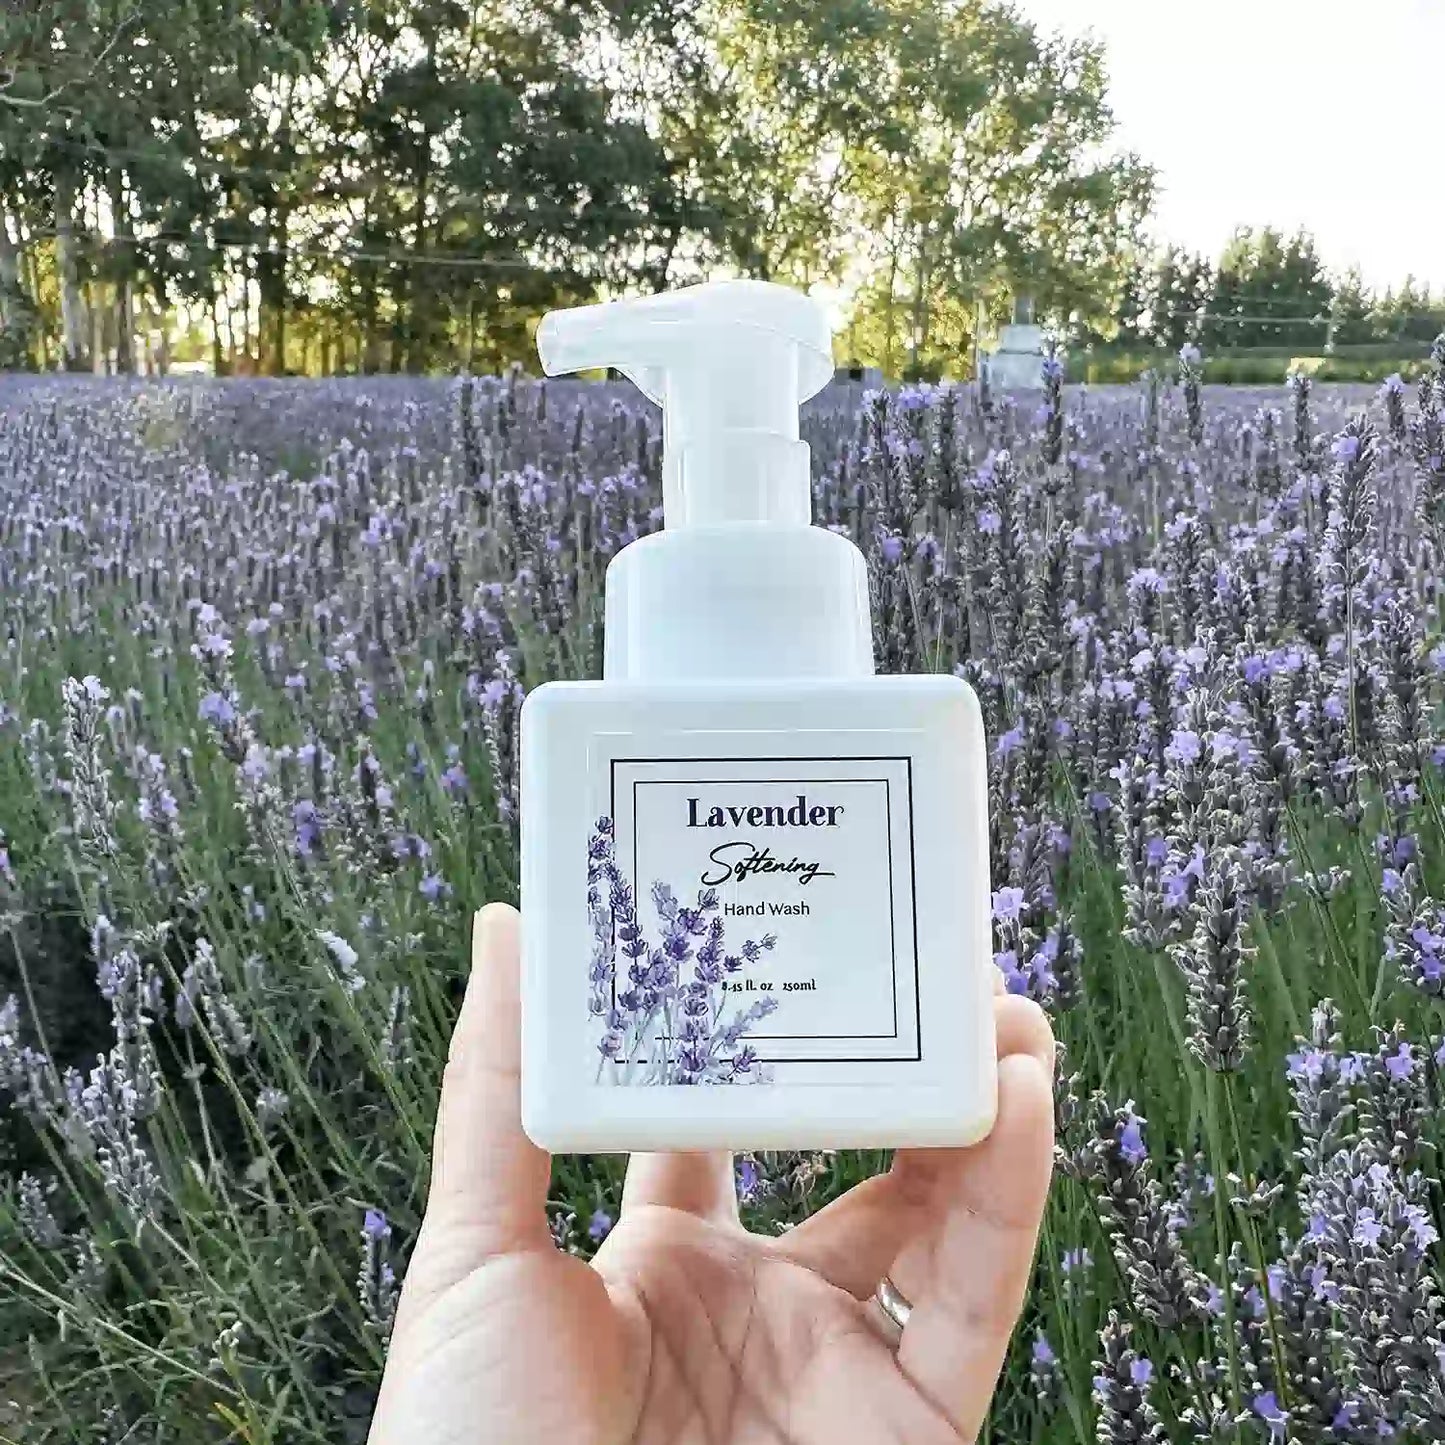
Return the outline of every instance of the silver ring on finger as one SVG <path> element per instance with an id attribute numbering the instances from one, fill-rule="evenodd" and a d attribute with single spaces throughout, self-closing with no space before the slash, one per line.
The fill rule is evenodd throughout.
<path id="1" fill-rule="evenodd" d="M 879 1327 L 890 1348 L 896 1351 L 911 1314 L 912 1304 L 886 1273 L 879 1281 L 870 1302 Z"/>

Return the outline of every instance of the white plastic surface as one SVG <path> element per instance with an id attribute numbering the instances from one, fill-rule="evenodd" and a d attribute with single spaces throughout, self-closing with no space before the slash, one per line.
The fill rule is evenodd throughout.
<path id="1" fill-rule="evenodd" d="M 865 560 L 850 539 L 811 525 L 809 454 L 798 432 L 798 407 L 832 376 L 828 318 L 810 298 L 764 282 L 729 282 L 547 315 L 537 341 L 548 374 L 614 365 L 664 408 L 664 530 L 623 548 L 607 570 L 604 682 L 550 683 L 530 693 L 522 713 L 523 1117 L 530 1137 L 552 1151 L 731 1148 L 792 1149 L 972 1144 L 992 1127 L 996 1104 L 985 738 L 976 697 L 956 677 L 875 677 Z M 687 939 L 675 934 L 680 907 L 691 913 Z M 764 997 L 777 1005 L 755 1019 L 745 1016 Z M 700 951 L 721 927 L 711 962 Z"/>
<path id="2" fill-rule="evenodd" d="M 833 375 L 830 325 L 821 305 L 791 288 L 758 281 L 738 280 L 708 283 L 661 294 L 553 312 L 544 317 L 536 334 L 539 355 L 547 375 L 611 366 L 623 372 L 664 411 L 665 523 L 673 529 L 738 521 L 768 521 L 806 526 L 811 517 L 807 447 L 799 443 L 799 406 L 822 389 Z"/>
<path id="3" fill-rule="evenodd" d="M 616 681 L 711 676 L 855 676 L 873 672 L 864 558 L 850 540 L 812 527 L 809 449 L 799 438 L 799 406 L 832 378 L 831 342 L 827 315 L 816 301 L 787 287 L 755 281 L 729 281 L 547 314 L 537 332 L 538 351 L 548 375 L 608 365 L 619 368 L 664 409 L 664 531 L 625 548 L 608 568 L 605 675 Z"/>
<path id="4" fill-rule="evenodd" d="M 523 1125 L 533 1141 L 555 1152 L 673 1149 L 805 1149 L 967 1145 L 988 1134 L 996 1111 L 985 750 L 978 704 L 967 684 L 948 675 L 803 682 L 751 681 L 657 684 L 549 683 L 528 695 L 522 721 Z M 619 759 L 631 756 L 661 765 L 669 779 L 701 778 L 724 769 L 698 759 L 768 759 L 787 778 L 846 772 L 839 760 L 860 759 L 904 770 L 906 796 L 894 796 L 891 839 L 878 829 L 878 858 L 890 848 L 909 872 L 896 919 L 865 895 L 874 870 L 843 872 L 795 892 L 818 912 L 832 911 L 827 948 L 796 950 L 783 922 L 762 924 L 784 935 L 761 976 L 815 976 L 823 993 L 806 996 L 801 1019 L 770 1030 L 791 1036 L 758 1046 L 773 1075 L 768 1081 L 709 1086 L 606 1083 L 587 1004 L 591 935 L 586 904 L 588 839 L 596 819 L 614 809 L 623 825 Z M 635 893 L 649 938 L 657 932 L 646 849 Z M 843 794 L 803 781 L 779 786 L 778 797 L 831 801 Z M 680 857 L 672 882 L 685 903 L 699 880 Z M 773 846 L 815 855 L 815 840 L 778 836 Z M 727 919 L 730 948 L 752 925 Z M 887 1002 L 893 968 L 899 983 L 891 1024 Z M 861 1017 L 861 1025 L 825 1026 L 823 1018 Z M 885 962 L 883 940 L 896 931 L 895 959 Z M 668 867 L 667 837 L 651 853 Z"/>

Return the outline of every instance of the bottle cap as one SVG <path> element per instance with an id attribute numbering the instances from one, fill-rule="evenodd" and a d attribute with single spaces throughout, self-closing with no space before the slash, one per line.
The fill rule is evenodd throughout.
<path id="1" fill-rule="evenodd" d="M 538 352 L 547 375 L 611 366 L 624 374 L 663 410 L 664 530 L 624 548 L 608 567 L 605 672 L 610 680 L 869 675 L 872 671 L 871 630 L 864 559 L 848 538 L 812 527 L 809 447 L 799 439 L 799 407 L 832 379 L 831 332 L 827 314 L 814 299 L 780 284 L 734 279 L 547 314 L 537 330 Z"/>

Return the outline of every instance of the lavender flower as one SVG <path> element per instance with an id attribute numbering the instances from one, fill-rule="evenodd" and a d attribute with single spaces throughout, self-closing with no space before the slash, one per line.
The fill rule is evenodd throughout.
<path id="1" fill-rule="evenodd" d="M 1197 920 L 1191 937 L 1173 951 L 1186 982 L 1190 1049 L 1209 1068 L 1223 1072 L 1237 1071 L 1242 1065 L 1248 1048 L 1249 1008 L 1243 966 L 1253 951 L 1245 941 L 1241 870 L 1237 859 L 1226 852 L 1208 863 L 1197 906 Z"/>
<path id="2" fill-rule="evenodd" d="M 1100 1336 L 1102 1357 L 1096 1364 L 1094 1394 L 1099 1410 L 1098 1438 L 1102 1445 L 1166 1445 L 1168 1437 L 1151 1401 L 1152 1366 L 1132 1348 L 1132 1327 L 1112 1311 Z"/>
<path id="3" fill-rule="evenodd" d="M 263 1133 L 269 1133 L 277 1127 L 281 1119 L 285 1117 L 290 1107 L 289 1097 L 284 1091 L 268 1085 L 258 1093 L 255 1106 L 255 1110 L 257 1121 Z"/>
<path id="4" fill-rule="evenodd" d="M 1188 433 L 1191 441 L 1197 448 L 1204 439 L 1202 397 L 1203 357 L 1199 348 L 1190 342 L 1179 351 L 1180 376 L 1184 390 L 1188 422 Z"/>
<path id="5" fill-rule="evenodd" d="M 1445 772 L 1445 388 L 1434 364 L 1417 390 L 1393 383 L 1372 404 L 1374 445 L 1353 393 L 1298 377 L 1287 399 L 1196 387 L 1203 358 L 1186 348 L 1173 380 L 1156 374 L 1126 397 L 1066 388 L 1058 354 L 1034 403 L 955 386 L 824 392 L 804 415 L 816 521 L 860 543 L 869 568 L 880 670 L 957 672 L 974 687 L 986 722 L 993 956 L 1012 989 L 1043 1002 L 1074 1047 L 1055 1073 L 1059 1174 L 1049 1219 L 1060 1297 L 1042 1285 L 994 1425 L 1000 1439 L 1081 1430 L 1227 1444 L 1444 1439 L 1437 1147 L 1442 1070 L 1440 801 Z M 318 1184 L 413 1157 L 415 1139 L 392 1105 L 428 1083 L 448 917 L 464 883 L 505 892 L 516 868 L 516 722 L 524 687 L 600 674 L 603 576 L 617 550 L 661 525 L 659 420 L 606 383 L 559 390 L 511 374 L 434 390 L 426 381 L 86 385 L 64 378 L 6 378 L 0 395 L 0 769 L 0 1132 L 31 1171 L 12 1185 L 8 1258 L 66 1302 L 25 1327 L 83 1434 L 91 1384 L 115 1395 L 117 1436 L 152 1402 L 161 1433 L 184 1435 L 156 1361 L 94 1350 L 180 1293 L 216 1307 L 168 1309 L 167 1344 L 243 1387 L 265 1345 L 226 1294 L 228 1240 L 263 1230 L 264 1256 L 287 1276 L 282 1323 L 327 1306 L 277 1223 L 293 1208 L 332 1238 L 337 1199 Z M 744 1082 L 766 1077 L 767 981 L 786 960 L 676 878 L 625 878 L 608 828 L 589 849 L 579 994 L 600 1080 Z M 739 1191 L 769 1226 L 784 1228 L 862 1167 L 807 1153 L 739 1159 Z M 254 1031 L 236 1098 L 205 1073 L 168 1102 L 173 1007 L 223 1047 Z M 612 1206 L 600 1177 L 566 1176 L 548 1212 L 561 1248 L 588 1256 Z M 365 1315 L 384 1332 L 404 1240 L 378 1215 L 355 1244 Z M 1136 1332 L 1101 1349 L 1099 1410 L 1078 1397 L 1080 1333 L 1114 1309 Z M 337 1108 L 367 1122 L 358 1159 L 331 1158 Z M 249 1099 L 265 1161 L 247 1159 L 231 1110 Z M 1286 1046 L 1294 998 L 1336 996 Z M 321 973 L 295 965 L 297 919 L 315 933 Z M 308 1343 L 318 1380 L 339 1368 L 325 1329 Z M 237 1216 L 197 1216 L 200 1200 L 223 1181 Z M 214 1277 L 196 1284 L 182 1255 L 199 1238 Z M 1233 1075 L 1194 1100 L 1200 1061 Z M 1102 1082 L 1138 1106 L 1085 1102 Z M 348 1374 L 347 1400 L 366 1410 L 370 1385 Z M 345 989 L 320 1050 L 315 1019 Z M 41 1163 L 50 1149 L 87 1208 Z M 292 1392 L 295 1419 L 331 1417 Z M 103 1070 L 64 1068 L 99 1048 Z M 1197 1058 L 1174 1057 L 1174 1021 Z"/>
<path id="6" fill-rule="evenodd" d="M 162 1193 L 160 1178 L 138 1132 L 142 1100 L 123 1058 L 115 1055 L 100 1058 L 85 1080 L 72 1070 L 66 1077 L 66 1091 L 71 1110 L 69 1122 L 72 1146 L 77 1152 L 93 1156 L 103 1183 L 137 1229 L 154 1216 Z"/>
<path id="7" fill-rule="evenodd" d="M 1062 456 L 1064 424 L 1063 415 L 1062 390 L 1065 369 L 1056 338 L 1051 337 L 1046 340 L 1042 372 L 1044 395 L 1043 420 L 1043 459 L 1049 467 L 1057 467 Z"/>
<path id="8" fill-rule="evenodd" d="M 622 1084 L 683 1084 L 759 1082 L 768 1076 L 747 1036 L 779 1006 L 770 993 L 745 1006 L 729 1005 L 729 993 L 742 987 L 731 980 L 746 968 L 758 965 L 777 943 L 774 935 L 745 941 L 735 955 L 727 951 L 716 890 L 702 888 L 693 907 L 683 907 L 667 884 L 655 880 L 651 894 L 660 925 L 659 942 L 649 945 L 637 917 L 633 889 L 615 861 L 613 822 L 601 818 L 588 844 L 588 898 L 593 930 L 588 1009 L 597 1026 L 600 1076 Z"/>
<path id="9" fill-rule="evenodd" d="M 367 1323 L 384 1340 L 389 1339 L 394 1323 L 400 1292 L 400 1285 L 388 1255 L 392 1229 L 384 1213 L 372 1208 L 367 1208 L 361 1230 L 361 1262 L 357 1279 L 357 1294 Z"/>
<path id="10" fill-rule="evenodd" d="M 101 757 L 99 731 L 102 705 L 110 694 L 93 675 L 81 681 L 67 677 L 63 686 L 65 715 L 64 748 L 71 775 L 70 796 L 76 839 L 83 853 L 102 866 L 116 857 L 119 846 L 115 837 L 116 808 L 110 792 L 110 772 Z"/>
<path id="11" fill-rule="evenodd" d="M 46 1250 L 58 1249 L 64 1241 L 64 1235 L 51 1209 L 44 1189 L 39 1180 L 29 1173 L 22 1173 L 19 1180 L 18 1193 L 18 1211 L 21 1224 L 32 1241 L 38 1248 Z"/>
<path id="12" fill-rule="evenodd" d="M 365 987 L 366 979 L 359 967 L 359 954 L 347 941 L 336 934 L 326 930 L 320 930 L 317 935 L 331 959 L 337 980 L 348 993 L 357 994 Z"/>
<path id="13" fill-rule="evenodd" d="M 1119 1267 L 1129 1283 L 1139 1313 L 1168 1331 L 1199 1320 L 1203 1312 L 1204 1285 L 1184 1254 L 1157 1181 L 1151 1175 L 1141 1130 L 1142 1122 L 1130 1107 L 1111 1111 L 1101 1098 L 1094 1101 L 1095 1134 L 1085 1171 L 1094 1184 L 1098 1206 Z"/>
<path id="14" fill-rule="evenodd" d="M 491 768 L 494 794 L 499 816 L 514 824 L 518 816 L 520 713 L 524 692 L 512 669 L 507 653 L 498 653 L 496 660 L 497 671 L 480 689 L 484 736 Z"/>
<path id="15" fill-rule="evenodd" d="M 241 1058 L 251 1049 L 252 1035 L 225 990 L 220 974 L 214 949 L 207 939 L 199 938 L 194 945 L 192 957 L 181 977 L 181 987 L 176 999 L 176 1020 L 183 1028 L 194 1023 L 198 1006 L 204 1012 L 208 1026 L 219 1047 L 228 1054 Z"/>
<path id="16" fill-rule="evenodd" d="M 10 995 L 0 1006 L 0 1090 L 10 1095 L 24 1112 L 35 1119 L 47 1113 L 52 1098 L 51 1073 L 48 1062 L 40 1052 L 21 1042 L 21 1027 L 18 1000 Z"/>

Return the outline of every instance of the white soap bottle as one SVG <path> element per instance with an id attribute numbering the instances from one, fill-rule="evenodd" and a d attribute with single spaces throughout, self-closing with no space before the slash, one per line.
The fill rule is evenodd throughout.
<path id="1" fill-rule="evenodd" d="M 523 1119 L 538 1145 L 559 1151 L 838 1148 L 970 1144 L 990 1131 L 996 1111 L 985 737 L 975 694 L 955 676 L 875 676 L 865 561 L 850 539 L 812 525 L 809 450 L 799 439 L 798 408 L 832 377 L 830 324 L 816 301 L 779 285 L 736 280 L 548 314 L 537 337 L 548 375 L 614 365 L 664 408 L 664 529 L 624 547 L 606 572 L 604 680 L 550 683 L 530 693 L 522 713 Z"/>

